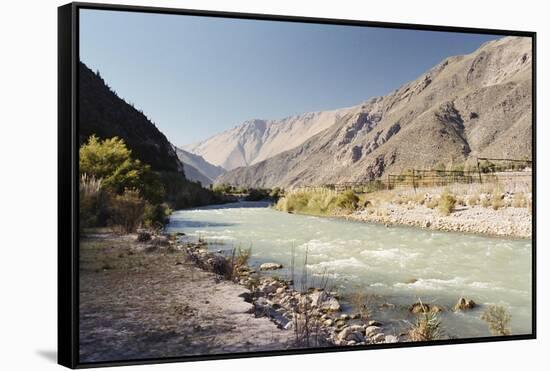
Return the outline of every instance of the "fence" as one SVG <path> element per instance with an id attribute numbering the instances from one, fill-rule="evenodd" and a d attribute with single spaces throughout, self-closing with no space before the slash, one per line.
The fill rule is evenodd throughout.
<path id="1" fill-rule="evenodd" d="M 475 170 L 429 170 L 413 169 L 406 173 L 400 174 L 390 174 L 384 179 L 362 182 L 342 182 L 334 184 L 314 185 L 300 187 L 300 189 L 310 190 L 329 189 L 334 190 L 339 192 L 347 190 L 352 190 L 358 193 L 363 193 L 386 189 L 392 189 L 400 187 L 407 187 L 412 188 L 440 186 L 445 186 L 457 183 L 469 184 L 476 183 L 492 183 L 510 181 L 521 181 L 530 182 L 532 179 L 532 170 L 531 172 L 532 161 L 528 160 L 484 158 L 477 158 Z"/>

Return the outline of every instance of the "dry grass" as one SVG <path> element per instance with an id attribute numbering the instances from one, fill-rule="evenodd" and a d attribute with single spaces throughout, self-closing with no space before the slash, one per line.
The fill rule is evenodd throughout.
<path id="1" fill-rule="evenodd" d="M 427 310 L 423 310 L 425 311 L 418 316 L 416 322 L 409 329 L 407 333 L 410 341 L 429 341 L 441 339 L 443 335 L 441 321 L 438 314 Z"/>
<path id="2" fill-rule="evenodd" d="M 454 211 L 457 200 L 455 196 L 449 192 L 448 191 L 444 191 L 439 201 L 438 205 L 438 209 L 442 214 L 447 215 L 448 215 Z"/>
<path id="3" fill-rule="evenodd" d="M 511 316 L 505 308 L 501 306 L 493 305 L 489 305 L 481 316 L 481 319 L 488 323 L 489 329 L 493 335 L 498 336 L 506 336 L 511 334 L 510 321 L 511 323 Z"/>
<path id="4" fill-rule="evenodd" d="M 351 211 L 355 210 L 358 206 L 360 199 L 354 192 L 350 190 L 342 192 L 337 192 L 333 190 L 320 188 L 313 190 L 299 189 L 287 192 L 285 196 L 279 199 L 274 208 L 280 211 L 291 212 L 315 215 L 324 215 L 329 214 L 336 210 Z"/>

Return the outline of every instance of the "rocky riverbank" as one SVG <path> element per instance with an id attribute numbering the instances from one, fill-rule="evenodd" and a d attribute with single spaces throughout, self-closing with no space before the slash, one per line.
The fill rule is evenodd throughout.
<path id="1" fill-rule="evenodd" d="M 379 223 L 386 225 L 402 225 L 437 230 L 481 234 L 495 236 L 521 238 L 530 238 L 532 234 L 532 224 L 530 212 L 525 208 L 508 207 L 496 210 L 480 206 L 460 206 L 448 215 L 443 214 L 437 210 L 428 208 L 422 205 L 409 205 L 387 204 L 380 207 L 362 210 L 349 214 L 339 215 L 350 220 Z"/>
<path id="2" fill-rule="evenodd" d="M 530 184 L 517 182 L 498 184 L 457 184 L 446 187 L 435 187 L 419 189 L 408 188 L 376 191 L 369 193 L 356 193 L 351 190 L 340 192 L 323 189 L 309 191 L 298 189 L 288 194 L 276 205 L 276 209 L 293 213 L 339 217 L 351 220 L 384 224 L 385 226 L 400 225 L 424 228 L 435 230 L 480 234 L 503 237 L 528 238 L 532 237 L 532 196 Z"/>
<path id="3" fill-rule="evenodd" d="M 188 259 L 188 255 L 183 246 L 167 236 L 144 236 L 131 235 L 119 236 L 108 233 L 83 236 L 80 246 L 80 362 L 88 362 L 138 359 L 287 349 L 293 345 L 293 333 L 278 328 L 267 317 L 255 316 L 255 306 L 244 299 L 251 294 L 246 287 L 221 278 L 216 274 L 204 270 Z"/>
<path id="4" fill-rule="evenodd" d="M 345 346 L 390 343 L 401 341 L 407 341 L 406 334 L 396 335 L 390 334 L 381 322 L 363 317 L 358 313 L 350 315 L 342 313 L 342 307 L 337 294 L 325 287 L 310 287 L 298 291 L 293 282 L 274 277 L 258 275 L 255 270 L 246 265 L 233 267 L 233 276 L 229 279 L 248 289 L 249 292 L 244 299 L 253 304 L 256 317 L 262 317 L 269 318 L 280 329 L 289 334 L 293 340 L 293 347 Z M 227 278 L 228 269 L 223 267 L 227 259 L 224 255 L 207 251 L 202 244 L 187 244 L 184 248 L 191 261 L 202 268 L 223 275 Z"/>

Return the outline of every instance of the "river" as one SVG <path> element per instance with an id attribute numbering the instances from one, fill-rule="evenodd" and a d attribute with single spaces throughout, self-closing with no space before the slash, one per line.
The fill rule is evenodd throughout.
<path id="1" fill-rule="evenodd" d="M 472 299 L 479 304 L 496 304 L 505 306 L 512 315 L 511 327 L 513 334 L 531 334 L 532 245 L 530 240 L 505 239 L 449 232 L 440 232 L 407 227 L 390 227 L 338 219 L 289 214 L 271 209 L 266 202 L 242 202 L 232 204 L 211 206 L 174 212 L 167 227 L 167 232 L 183 232 L 191 239 L 203 238 L 210 242 L 209 249 L 227 251 L 235 247 L 252 248 L 251 266 L 257 266 L 263 262 L 279 262 L 286 268 L 270 273 L 288 277 L 293 248 L 295 252 L 294 277 L 297 283 L 307 253 L 307 271 L 310 278 L 320 283 L 322 277 L 330 277 L 329 284 L 342 293 L 344 298 L 351 292 L 362 290 L 368 295 L 374 309 L 373 317 L 388 323 L 397 334 L 415 320 L 407 311 L 407 307 L 418 300 L 451 308 L 462 295 Z M 487 324 L 479 318 L 483 310 L 479 307 L 470 311 L 460 312 L 446 311 L 440 316 L 447 336 L 460 338 L 490 336 Z M 352 311 L 348 305 L 345 310 Z"/>

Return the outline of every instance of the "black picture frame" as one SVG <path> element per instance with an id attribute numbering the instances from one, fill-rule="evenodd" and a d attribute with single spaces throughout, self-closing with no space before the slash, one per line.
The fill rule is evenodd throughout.
<path id="1" fill-rule="evenodd" d="M 326 352 L 356 351 L 360 350 L 506 341 L 536 339 L 537 319 L 536 276 L 536 202 L 537 198 L 536 181 L 537 162 L 536 157 L 536 36 L 536 32 L 479 28 L 450 27 L 446 26 L 381 22 L 244 13 L 105 4 L 76 2 L 58 7 L 58 363 L 69 368 L 81 368 L 208 360 L 272 356 Z M 421 342 L 370 345 L 366 346 L 298 349 L 227 354 L 127 360 L 91 363 L 80 363 L 79 358 L 79 228 L 78 211 L 79 205 L 78 186 L 78 111 L 79 13 L 80 9 L 86 9 L 202 16 L 228 18 L 339 25 L 468 33 L 527 37 L 532 39 L 532 120 L 533 175 L 532 194 L 533 199 L 532 226 L 532 333 L 523 335 L 467 338 Z"/>

